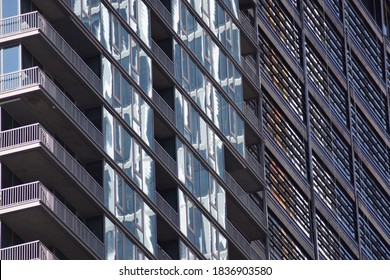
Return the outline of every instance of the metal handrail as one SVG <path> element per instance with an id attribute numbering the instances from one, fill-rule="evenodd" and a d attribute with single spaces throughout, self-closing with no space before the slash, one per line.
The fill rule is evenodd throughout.
<path id="1" fill-rule="evenodd" d="M 36 11 L 32 12 L 31 12 L 20 15 L 10 17 L 6 18 L 0 19 L 0 38 L 9 36 L 22 33 L 27 31 L 31 31 L 34 29 L 38 29 L 39 26 L 38 21 L 38 14 Z"/>
<path id="2" fill-rule="evenodd" d="M 0 95 L 17 89 L 22 89 L 26 87 L 29 87 L 33 85 L 39 85 L 41 81 L 40 80 L 39 72 L 37 67 L 30 68 L 21 70 L 0 75 Z"/>
<path id="3" fill-rule="evenodd" d="M 242 28 L 242 30 L 248 34 L 250 38 L 256 42 L 257 42 L 257 35 L 256 31 L 252 25 L 250 23 L 246 16 L 241 12 L 240 11 L 238 18 Z"/>
<path id="4" fill-rule="evenodd" d="M 76 52 L 72 48 L 66 41 L 48 22 L 38 11 L 32 12 L 11 17 L 0 20 L 0 38 L 34 30 L 39 30 L 57 50 L 63 58 L 71 64 L 73 68 L 79 72 L 80 76 L 84 77 L 87 82 L 91 84 L 93 88 L 102 94 L 102 84 L 100 78 L 96 75 Z"/>
<path id="5" fill-rule="evenodd" d="M 256 70 L 251 67 L 249 63 L 246 59 L 242 57 L 241 62 L 241 67 L 243 68 L 244 76 L 248 76 L 253 83 L 259 88 L 260 86 L 260 77 L 256 72 Z"/>
<path id="6" fill-rule="evenodd" d="M 39 123 L 34 124 L 21 127 L 0 132 L 0 149 L 8 149 L 20 146 L 24 146 L 33 143 L 40 143 L 58 159 L 69 171 L 76 179 L 80 181 L 81 185 L 99 201 L 103 204 L 103 189 L 87 171 L 63 148 Z"/>
<path id="7" fill-rule="evenodd" d="M 157 92 L 154 88 L 153 90 L 153 95 L 152 97 L 155 104 L 157 104 L 157 106 L 163 113 L 168 119 L 171 123 L 171 124 L 175 125 L 176 124 L 176 120 L 175 113 L 171 108 L 165 101 Z"/>
<path id="8" fill-rule="evenodd" d="M 0 190 L 0 209 L 21 205 L 33 201 L 40 201 L 45 205 L 68 227 L 85 243 L 103 259 L 104 253 L 104 247 L 102 242 L 90 231 L 88 227 L 84 224 L 61 202 L 40 182 L 36 182 L 28 183 Z"/>
<path id="9" fill-rule="evenodd" d="M 149 0 L 151 3 L 152 8 L 155 8 L 159 13 L 162 17 L 163 18 L 167 21 L 170 26 L 172 27 L 173 23 L 172 22 L 172 15 L 168 10 L 162 3 L 160 0 Z"/>
<path id="10" fill-rule="evenodd" d="M 0 75 L 0 95 L 10 91 L 17 90 L 36 85 L 38 85 L 45 89 L 48 95 L 52 97 L 57 106 L 63 109 L 63 111 L 91 137 L 99 146 L 103 146 L 103 135 L 94 125 L 60 89 L 55 84 L 52 80 L 48 78 L 42 70 L 37 67 L 34 67 L 25 69 L 10 73 Z"/>
<path id="11" fill-rule="evenodd" d="M 239 248 L 245 252 L 245 253 L 250 259 L 255 260 L 265 259 L 265 253 L 263 252 L 260 253 L 256 251 L 240 232 L 233 226 L 229 220 L 226 220 L 226 230 L 231 238 L 232 238 Z"/>
<path id="12" fill-rule="evenodd" d="M 262 135 L 262 126 L 260 122 L 260 120 L 248 106 L 247 104 L 244 104 L 243 109 L 244 114 L 246 118 L 254 129 L 258 132 L 261 137 Z"/>
<path id="13" fill-rule="evenodd" d="M 174 76 L 174 65 L 172 61 L 164 52 L 152 38 L 151 40 L 151 46 L 152 52 L 158 59 L 162 65 L 168 69 L 170 73 Z"/>
<path id="14" fill-rule="evenodd" d="M 178 228 L 180 227 L 179 220 L 179 216 L 177 212 L 170 206 L 160 194 L 156 192 L 156 196 L 155 200 L 156 204 L 160 210 L 162 210 L 163 213 L 166 214 L 170 221 L 172 221 Z"/>
<path id="15" fill-rule="evenodd" d="M 230 175 L 227 171 L 225 171 L 224 176 L 224 180 L 229 189 L 234 196 L 237 197 L 240 202 L 249 210 L 248 212 L 252 214 L 259 223 L 265 227 L 266 225 L 266 220 L 265 216 L 263 212 L 260 208 L 249 196 L 242 188 Z"/>
<path id="16" fill-rule="evenodd" d="M 172 259 L 157 243 L 157 255 L 159 260 L 172 260 Z"/>
<path id="17" fill-rule="evenodd" d="M 155 139 L 154 141 L 155 145 L 154 146 L 154 150 L 157 155 L 168 168 L 168 169 L 176 175 L 178 174 L 177 165 L 177 164 L 172 158 L 161 146 Z"/>
<path id="18" fill-rule="evenodd" d="M 263 172 L 263 168 L 262 170 L 261 166 L 255 159 L 248 150 L 249 149 L 245 148 L 245 159 L 250 167 L 251 167 L 255 174 L 256 175 L 262 179 L 263 179 L 264 176 Z"/>
<path id="19" fill-rule="evenodd" d="M 57 260 L 57 257 L 42 243 L 38 240 L 18 245 L 7 247 L 0 250 L 0 260 Z"/>

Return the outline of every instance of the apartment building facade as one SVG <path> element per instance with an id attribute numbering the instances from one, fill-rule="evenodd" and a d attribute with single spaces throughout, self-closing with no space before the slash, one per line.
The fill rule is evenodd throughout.
<path id="1" fill-rule="evenodd" d="M 202 0 L 0 0 L 0 161 L 1 165 L 0 216 L 0 259 L 361 259 L 389 259 L 389 231 L 390 138 L 389 131 L 389 71 L 387 27 L 387 1 L 307 0 L 303 1 Z"/>

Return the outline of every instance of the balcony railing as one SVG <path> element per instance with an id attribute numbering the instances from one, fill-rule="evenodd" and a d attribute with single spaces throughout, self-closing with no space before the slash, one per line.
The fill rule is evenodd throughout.
<path id="1" fill-rule="evenodd" d="M 83 167 L 39 124 L 34 124 L 26 126 L 0 132 L 0 151 L 28 145 L 34 143 L 40 143 L 50 151 L 59 162 L 63 164 L 68 171 L 81 183 L 82 187 L 86 189 L 86 191 L 90 193 L 99 201 L 103 204 L 103 189 Z"/>
<path id="2" fill-rule="evenodd" d="M 242 31 L 247 34 L 248 37 L 255 42 L 257 42 L 257 33 L 255 29 L 251 24 L 246 16 L 241 11 L 239 14 L 239 21 L 242 28 Z"/>
<path id="3" fill-rule="evenodd" d="M 164 117 L 165 115 L 169 121 L 175 126 L 176 122 L 175 112 L 169 106 L 161 96 L 153 89 L 153 100 L 154 102 L 157 106 L 163 113 Z"/>
<path id="4" fill-rule="evenodd" d="M 157 254 L 158 260 L 172 260 L 170 256 L 158 245 L 157 246 Z"/>
<path id="5" fill-rule="evenodd" d="M 104 258 L 104 247 L 101 241 L 64 205 L 40 182 L 34 182 L 0 190 L 0 209 L 18 206 L 34 201 L 38 201 L 47 206 L 57 217 L 61 221 L 80 239 L 92 249 L 100 258 Z"/>
<path id="6" fill-rule="evenodd" d="M 18 90 L 36 85 L 40 86 L 45 89 L 47 93 L 54 101 L 58 107 L 63 109 L 64 113 L 66 114 L 77 124 L 101 147 L 103 144 L 103 138 L 102 134 L 82 112 L 69 99 L 55 84 L 52 80 L 47 77 L 42 70 L 37 67 L 35 67 L 1 75 L 0 76 L 0 99 L 2 94 L 7 93 L 11 91 Z"/>
<path id="7" fill-rule="evenodd" d="M 0 250 L 0 260 L 57 260 L 57 257 L 39 241 L 35 241 L 26 243 L 5 248 Z"/>
<path id="8" fill-rule="evenodd" d="M 251 154 L 246 147 L 245 154 L 245 159 L 250 167 L 256 176 L 257 175 L 262 181 L 264 177 L 264 175 L 263 169 L 261 166 Z"/>
<path id="9" fill-rule="evenodd" d="M 178 228 L 180 227 L 179 222 L 179 218 L 178 214 L 165 200 L 160 194 L 156 192 L 156 204 L 161 211 L 167 216 L 169 220 L 173 222 Z"/>
<path id="10" fill-rule="evenodd" d="M 256 131 L 261 137 L 262 135 L 262 126 L 260 122 L 260 120 L 248 106 L 249 105 L 244 104 L 243 111 L 246 118 L 248 120 L 250 124 Z"/>
<path id="11" fill-rule="evenodd" d="M 172 28 L 172 15 L 162 3 L 160 0 L 149 0 L 149 2 L 153 5 L 151 5 L 161 16 Z"/>
<path id="12" fill-rule="evenodd" d="M 242 67 L 244 72 L 244 76 L 247 75 L 254 85 L 258 88 L 260 88 L 260 76 L 257 74 L 255 69 L 249 64 L 248 60 L 242 57 L 241 62 L 241 67 Z"/>
<path id="13" fill-rule="evenodd" d="M 177 168 L 177 164 L 176 163 L 168 153 L 163 149 L 159 143 L 155 140 L 154 150 L 157 155 L 161 160 L 168 168 L 170 171 L 176 175 L 178 174 Z"/>
<path id="14" fill-rule="evenodd" d="M 265 252 L 260 253 L 256 251 L 255 250 L 251 245 L 242 235 L 231 223 L 229 220 L 226 220 L 226 230 L 230 236 L 238 246 L 240 249 L 244 251 L 247 256 L 248 257 L 253 260 L 256 260 L 265 259 Z"/>
<path id="15" fill-rule="evenodd" d="M 0 20 L 0 38 L 1 38 L 14 35 L 28 31 L 32 31 L 34 29 L 38 29 L 38 21 L 37 12 L 31 12 L 24 14 L 20 15 L 6 18 Z"/>
<path id="16" fill-rule="evenodd" d="M 164 52 L 152 38 L 151 42 L 152 42 L 151 46 L 152 52 L 157 58 L 164 67 L 166 67 L 171 75 L 174 76 L 174 64 L 172 61 Z"/>
<path id="17" fill-rule="evenodd" d="M 94 73 L 82 59 L 48 22 L 46 20 L 42 15 L 36 11 L 34 12 L 28 13 L 0 20 L 0 38 L 19 34 L 35 30 L 39 30 L 54 47 L 57 51 L 72 67 L 78 71 L 79 75 L 83 77 L 93 88 L 101 94 L 102 92 L 102 86 L 101 81 L 98 76 Z"/>
<path id="18" fill-rule="evenodd" d="M 230 191 L 237 199 L 248 209 L 249 213 L 252 213 L 254 217 L 259 223 L 260 224 L 265 227 L 266 225 L 266 220 L 263 212 L 259 207 L 249 196 L 233 178 L 225 171 L 224 178 L 224 180 Z"/>

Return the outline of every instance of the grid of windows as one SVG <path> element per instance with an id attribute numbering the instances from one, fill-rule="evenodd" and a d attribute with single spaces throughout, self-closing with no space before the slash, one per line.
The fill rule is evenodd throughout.
<path id="1" fill-rule="evenodd" d="M 227 240 L 211 222 L 201 212 L 191 199 L 179 190 L 179 205 L 180 227 L 181 230 L 201 253 L 208 259 L 215 260 L 220 260 L 227 259 Z"/>
<path id="2" fill-rule="evenodd" d="M 390 181 L 390 149 L 386 145 L 379 137 L 375 131 L 370 125 L 358 108 L 352 106 L 352 114 L 353 128 L 354 138 L 365 153 L 372 163 L 377 169 L 384 179 L 388 182 Z"/>
<path id="3" fill-rule="evenodd" d="M 295 130 L 293 126 L 289 124 L 285 117 L 271 100 L 268 96 L 264 96 L 263 105 L 263 115 L 264 125 L 268 134 L 272 137 L 275 142 L 289 159 L 301 174 L 306 178 L 307 171 L 306 168 L 306 146 L 305 142 L 299 134 Z"/>
<path id="4" fill-rule="evenodd" d="M 295 58 L 296 62 L 301 63 L 301 50 L 300 46 L 301 38 L 299 30 L 296 24 L 293 19 L 285 10 L 282 6 L 279 1 L 269 0 L 261 0 L 260 3 L 259 15 L 263 18 L 265 18 L 272 30 L 276 33 L 277 37 L 281 40 L 283 47 L 287 48 L 288 52 Z"/>
<path id="5" fill-rule="evenodd" d="M 151 145 L 153 141 L 153 116 L 151 107 L 147 104 L 142 96 L 119 71 L 116 67 L 111 64 L 104 56 L 102 59 L 102 71 L 104 83 L 103 86 L 103 96 L 112 106 L 131 128 L 149 145 Z"/>
<path id="6" fill-rule="evenodd" d="M 270 189 L 271 194 L 288 215 L 304 233 L 310 239 L 310 208 L 308 198 L 300 191 L 284 169 L 280 165 L 268 152 L 266 158 L 266 176 L 267 184 Z"/>
<path id="7" fill-rule="evenodd" d="M 191 97 L 196 101 L 199 106 L 223 133 L 240 154 L 244 155 L 244 122 L 239 116 L 230 102 L 235 100 L 235 104 L 242 108 L 242 96 L 241 87 L 235 79 L 235 94 L 230 96 L 231 100 L 229 102 L 226 97 L 216 90 L 208 79 L 203 74 L 192 60 L 190 60 L 188 54 L 180 46 L 176 45 L 179 52 L 176 57 L 176 76 Z M 191 118 L 191 120 L 196 126 L 192 128 L 194 140 L 198 143 L 202 138 L 194 138 L 200 132 L 196 130 L 201 126 L 196 122 L 204 122 L 186 100 L 176 89 L 175 97 L 176 99 L 175 108 L 178 113 L 177 120 L 177 124 L 181 126 L 182 120 L 182 112 L 188 108 L 188 112 L 183 118 Z M 181 73 L 180 69 L 192 69 L 187 72 L 191 80 L 187 80 Z M 233 92 L 232 88 L 229 85 L 229 92 Z M 187 127 L 188 133 L 191 127 Z M 180 52 L 183 56 L 180 58 Z M 182 104 L 185 105 L 182 109 Z"/>
<path id="8" fill-rule="evenodd" d="M 105 218 L 105 238 L 106 260 L 145 260 L 147 259 L 141 250 L 135 245 L 133 243 L 109 218 Z"/>
<path id="9" fill-rule="evenodd" d="M 129 76 L 133 79 L 135 83 L 139 85 L 147 95 L 151 97 L 152 93 L 152 74 L 151 59 L 146 54 L 143 49 L 139 47 L 139 43 L 135 39 L 109 10 L 100 0 L 87 0 L 83 1 L 75 1 L 74 6 L 70 6 L 78 16 L 80 2 L 86 3 L 89 9 L 91 16 L 89 21 L 84 20 L 83 22 L 86 27 L 90 27 L 93 34 L 102 44 L 111 55 L 118 61 Z M 150 37 L 150 32 L 147 25 L 135 25 L 140 38 L 149 45 Z M 143 16 L 138 20 L 149 22 L 148 10 L 142 1 L 134 0 L 140 5 L 139 9 L 143 11 L 140 15 Z M 141 30 L 137 26 L 142 26 Z"/>
<path id="10" fill-rule="evenodd" d="M 194 32 L 195 44 L 196 44 L 201 35 L 196 35 L 204 32 L 205 37 L 204 39 L 209 41 L 203 44 L 205 54 L 211 51 L 206 49 L 211 47 L 210 41 L 210 36 L 196 21 L 193 16 L 182 2 L 185 1 L 189 2 L 198 14 L 219 40 L 228 52 L 239 62 L 240 60 L 240 51 L 239 30 L 228 13 L 224 9 L 218 1 L 212 0 L 214 1 L 204 0 L 200 1 L 188 0 L 176 1 L 180 6 L 181 25 L 185 16 L 187 17 L 187 25 L 194 26 Z M 236 1 L 224 2 L 229 7 Z M 196 54 L 202 53 L 200 44 Z M 192 40 L 190 32 L 188 32 L 188 40 Z M 233 8 L 233 13 L 237 16 L 237 10 Z M 187 44 L 191 48 L 191 43 Z M 236 7 L 237 3 L 232 6 Z M 195 23 L 190 23 L 191 20 Z M 183 40 L 186 42 L 187 38 Z"/>
<path id="11" fill-rule="evenodd" d="M 225 191 L 210 173 L 184 144 L 177 140 L 177 154 L 178 174 L 179 178 L 196 198 L 199 200 L 206 210 L 210 212 L 215 219 L 219 222 L 222 227 L 225 227 L 226 219 L 226 196 Z"/>
<path id="12" fill-rule="evenodd" d="M 277 219 L 273 214 L 269 212 L 269 228 L 268 228 L 270 235 L 269 237 L 270 241 L 270 253 L 271 259 L 296 259 L 294 260 L 310 259 L 307 255 L 296 241 L 291 235 L 288 231 Z"/>
<path id="13" fill-rule="evenodd" d="M 365 166 L 357 161 L 355 161 L 356 177 L 356 184 L 359 196 L 363 201 L 375 218 L 378 219 L 385 229 L 390 229 L 390 200 L 386 193 L 379 186 L 375 179 L 369 172 Z"/>
<path id="14" fill-rule="evenodd" d="M 125 225 L 126 229 L 130 232 L 150 250 L 154 254 L 156 250 L 157 239 L 156 234 L 156 228 L 157 224 L 156 215 L 137 193 L 125 181 L 109 164 L 105 163 L 104 170 L 104 175 L 105 203 L 106 207 L 114 214 L 119 221 Z"/>
<path id="15" fill-rule="evenodd" d="M 139 188 L 152 199 L 154 199 L 155 193 L 155 178 L 154 161 L 150 156 L 120 123 L 105 109 L 103 109 L 103 134 L 106 140 L 104 148 L 106 152 L 127 175 L 134 183 Z"/>
<path id="16" fill-rule="evenodd" d="M 270 43 L 265 37 L 261 36 L 261 41 L 263 48 L 263 53 L 261 57 L 261 67 L 278 91 L 282 99 L 288 104 L 290 109 L 303 121 L 304 119 L 304 114 L 303 87 L 301 82 L 287 66 L 286 67 L 287 63 L 285 63 L 279 54 L 274 49 Z"/>
<path id="17" fill-rule="evenodd" d="M 320 45 L 324 47 L 331 58 L 342 72 L 344 71 L 343 39 L 339 36 L 330 22 L 316 2 L 311 0 L 304 0 L 305 6 L 304 12 L 307 24 L 312 32 L 313 32 L 320 43 Z"/>
<path id="18" fill-rule="evenodd" d="M 379 41 L 376 37 L 375 33 L 368 28 L 367 28 L 365 23 L 361 16 L 357 11 L 354 5 L 351 0 L 346 1 L 346 22 L 348 30 L 350 33 L 349 37 L 356 42 L 362 52 L 368 60 L 369 63 L 380 78 L 383 79 L 384 75 L 382 59 L 383 55 L 383 47 Z"/>
<path id="19" fill-rule="evenodd" d="M 357 259 L 340 238 L 339 234 L 333 230 L 331 226 L 321 215 L 317 213 L 316 215 L 316 219 L 318 238 L 318 246 L 320 253 L 320 259 L 323 259 L 340 260 L 338 259 L 347 260 Z"/>
<path id="20" fill-rule="evenodd" d="M 390 247 L 377 232 L 373 227 L 364 214 L 360 212 L 359 215 L 359 220 L 360 236 L 362 249 L 364 254 L 366 258 L 370 259 L 389 260 L 390 258 Z"/>
<path id="21" fill-rule="evenodd" d="M 349 147 L 334 128 L 330 120 L 314 101 L 310 101 L 311 124 L 312 132 L 327 154 L 335 164 L 340 172 L 345 176 L 348 181 L 351 179 L 351 152 Z"/>
<path id="22" fill-rule="evenodd" d="M 333 216 L 339 221 L 341 226 L 348 232 L 353 239 L 355 238 L 355 218 L 354 203 L 348 195 L 343 189 L 343 188 L 334 178 L 327 168 L 322 164 L 317 155 L 313 152 L 313 183 L 316 194 L 320 197 L 320 201 L 325 204 L 328 209 Z"/>

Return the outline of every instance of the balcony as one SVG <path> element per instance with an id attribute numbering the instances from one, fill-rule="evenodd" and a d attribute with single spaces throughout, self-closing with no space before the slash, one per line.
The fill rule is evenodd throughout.
<path id="1" fill-rule="evenodd" d="M 70 259 L 85 259 L 96 258 L 100 259 L 104 258 L 104 246 L 96 236 L 66 207 L 40 182 L 34 182 L 0 190 L 0 217 L 8 226 L 24 240 L 33 240 L 38 238 L 43 242 L 48 245 L 56 247 Z"/>
<path id="2" fill-rule="evenodd" d="M 96 160 L 99 155 L 98 150 L 90 145 L 91 140 L 98 147 L 103 147 L 103 138 L 102 134 L 63 92 L 57 87 L 53 81 L 46 76 L 44 72 L 37 67 L 25 69 L 16 72 L 0 75 L 0 101 L 4 102 L 2 106 L 19 124 L 23 124 L 40 121 L 53 131 L 81 158 L 87 161 Z"/>
<path id="3" fill-rule="evenodd" d="M 59 83 L 64 86 L 67 91 L 71 93 L 78 93 L 82 92 L 84 94 L 75 94 L 74 97 L 81 107 L 93 107 L 102 103 L 95 93 L 102 94 L 102 85 L 101 81 L 82 59 L 47 21 L 42 15 L 37 12 L 32 12 L 17 16 L 3 19 L 0 20 L 0 45 L 16 43 L 20 43 L 31 52 L 45 68 L 46 71 L 52 73 L 58 73 L 58 69 L 61 69 L 61 75 L 55 76 Z"/>
<path id="4" fill-rule="evenodd" d="M 238 228 L 242 229 L 243 234 L 249 240 L 261 239 L 265 237 L 266 231 L 266 220 L 265 216 L 263 212 L 260 208 L 238 184 L 229 174 L 225 171 L 224 179 L 228 196 L 227 199 L 227 205 L 228 217 Z"/>
<path id="5" fill-rule="evenodd" d="M 44 244 L 39 241 L 35 241 L 26 243 L 5 248 L 0 250 L 0 260 L 57 260 L 57 258 Z"/>
<path id="6" fill-rule="evenodd" d="M 254 249 L 254 248 L 228 220 L 226 222 L 226 230 L 228 234 L 233 241 L 233 245 L 235 248 L 237 250 L 247 258 L 253 260 L 258 260 L 265 259 L 265 251 L 261 252 Z M 230 249 L 231 252 L 235 249 Z"/>
<path id="7" fill-rule="evenodd" d="M 66 199 L 73 205 L 77 205 L 80 215 L 87 217 L 92 217 L 100 215 L 101 211 L 100 205 L 103 205 L 103 189 L 85 169 L 39 124 L 34 124 L 0 132 L 0 162 L 4 164 L 22 181 L 34 181 L 39 180 L 45 185 L 53 187 Z"/>

